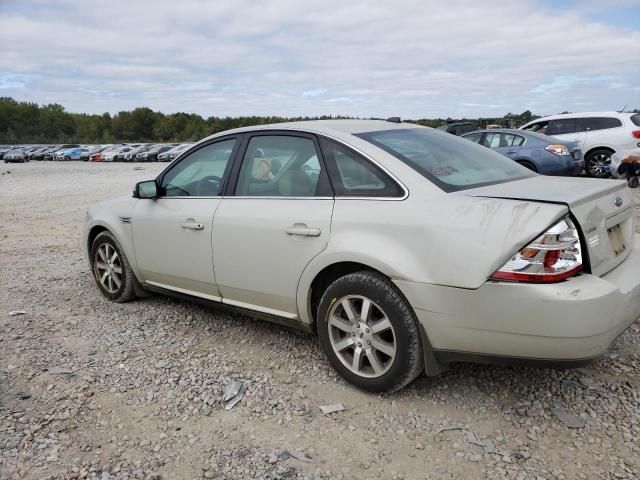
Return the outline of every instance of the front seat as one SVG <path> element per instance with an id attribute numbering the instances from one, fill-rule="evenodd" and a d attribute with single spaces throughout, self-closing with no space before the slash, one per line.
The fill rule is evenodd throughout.
<path id="1" fill-rule="evenodd" d="M 297 169 L 292 169 L 283 173 L 278 183 L 278 190 L 281 196 L 307 197 L 315 195 L 315 186 L 307 174 Z"/>

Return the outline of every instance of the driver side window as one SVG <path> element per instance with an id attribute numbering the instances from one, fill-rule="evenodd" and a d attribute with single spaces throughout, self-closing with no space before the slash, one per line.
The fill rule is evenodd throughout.
<path id="1" fill-rule="evenodd" d="M 236 139 L 229 139 L 205 146 L 189 154 L 165 175 L 162 182 L 162 195 L 167 197 L 180 196 L 219 196 L 222 185 L 222 180 L 236 143 Z"/>

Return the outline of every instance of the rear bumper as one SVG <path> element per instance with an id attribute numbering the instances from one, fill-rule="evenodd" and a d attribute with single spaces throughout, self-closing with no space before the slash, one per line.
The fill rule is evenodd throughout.
<path id="1" fill-rule="evenodd" d="M 476 290 L 471 290 L 402 281 L 395 281 L 413 307 L 419 320 L 424 327 L 434 351 L 458 354 L 567 362 L 592 359 L 604 353 L 615 339 L 640 317 L 640 237 L 638 237 L 628 258 L 612 271 L 601 277 L 585 274 L 561 283 L 544 285 L 498 282 L 488 282 Z"/>

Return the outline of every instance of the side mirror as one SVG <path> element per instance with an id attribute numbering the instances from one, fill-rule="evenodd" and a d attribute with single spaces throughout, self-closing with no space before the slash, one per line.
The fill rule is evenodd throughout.
<path id="1" fill-rule="evenodd" d="M 134 198 L 147 199 L 152 199 L 158 197 L 158 190 L 156 182 L 153 180 L 148 181 L 138 182 L 135 187 L 133 194 Z"/>

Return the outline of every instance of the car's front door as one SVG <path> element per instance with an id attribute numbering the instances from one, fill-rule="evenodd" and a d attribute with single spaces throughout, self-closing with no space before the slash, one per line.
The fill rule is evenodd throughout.
<path id="1" fill-rule="evenodd" d="M 292 132 L 256 132 L 246 139 L 241 160 L 234 167 L 230 182 L 235 185 L 229 195 L 224 197 L 215 214 L 213 232 L 213 252 L 215 276 L 224 303 L 291 318 L 297 318 L 296 294 L 298 282 L 306 265 L 328 245 L 334 200 L 315 136 Z"/>
<path id="2" fill-rule="evenodd" d="M 215 281 L 212 256 L 212 226 L 214 214 L 220 203 L 223 185 L 240 142 L 238 137 L 227 137 L 200 147 L 189 153 L 158 178 L 159 199 L 138 199 L 131 218 L 136 263 L 146 283 L 160 287 L 219 301 L 220 295 Z"/>

